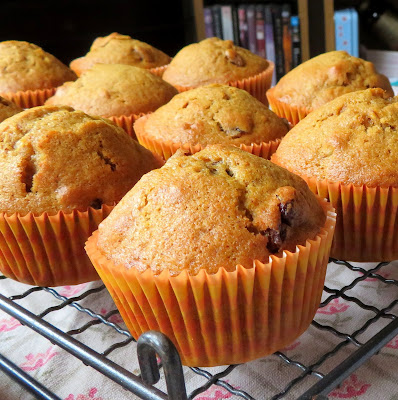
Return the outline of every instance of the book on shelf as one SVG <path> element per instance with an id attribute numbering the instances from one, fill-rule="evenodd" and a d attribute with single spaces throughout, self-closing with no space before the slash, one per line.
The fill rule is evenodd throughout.
<path id="1" fill-rule="evenodd" d="M 274 35 L 273 20 L 272 9 L 270 5 L 265 5 L 264 10 L 265 30 L 266 52 L 266 58 L 271 61 L 275 64 L 276 62 Z M 272 79 L 272 85 L 276 85 L 276 75 L 274 72 Z"/>
<path id="2" fill-rule="evenodd" d="M 244 5 L 239 5 L 238 8 L 238 21 L 239 41 L 239 45 L 245 48 L 248 48 L 248 42 L 249 44 L 248 35 L 248 27 L 246 10 L 246 6 Z"/>
<path id="3" fill-rule="evenodd" d="M 240 40 L 239 23 L 238 8 L 234 6 L 232 8 L 232 15 L 233 33 L 234 41 L 235 45 L 240 45 Z"/>
<path id="4" fill-rule="evenodd" d="M 222 5 L 221 7 L 220 5 L 221 15 L 221 23 L 223 35 L 223 39 L 226 40 L 234 40 L 233 27 L 232 10 L 232 6 L 230 5 Z"/>
<path id="5" fill-rule="evenodd" d="M 248 48 L 251 52 L 255 53 L 257 52 L 256 37 L 256 14 L 255 5 L 248 5 L 246 10 L 246 14 L 248 27 Z"/>
<path id="6" fill-rule="evenodd" d="M 389 79 L 393 89 L 395 95 L 398 95 L 398 71 L 397 67 L 398 63 L 398 51 L 368 49 L 361 45 L 361 54 L 363 53 L 365 59 L 373 63 L 377 71 L 382 74 L 386 75 Z"/>
<path id="7" fill-rule="evenodd" d="M 358 15 L 357 11 L 353 8 L 347 8 L 349 9 L 336 10 L 334 14 L 335 28 L 335 44 L 336 50 L 343 50 L 348 52 L 351 56 L 359 57 L 359 38 Z"/>
<path id="8" fill-rule="evenodd" d="M 265 31 L 264 8 L 264 6 L 260 4 L 256 6 L 255 23 L 256 31 L 256 54 L 264 58 L 266 57 L 266 52 Z"/>
<path id="9" fill-rule="evenodd" d="M 222 39 L 223 39 L 222 25 L 221 10 L 221 6 L 219 5 L 213 5 L 211 8 L 213 20 L 213 30 L 214 36 L 218 37 Z"/>
<path id="10" fill-rule="evenodd" d="M 299 24 L 299 20 L 298 16 L 291 16 L 291 26 L 292 32 L 291 30 L 292 48 L 292 68 L 296 67 L 300 64 L 302 60 L 301 51 L 300 28 Z"/>
<path id="11" fill-rule="evenodd" d="M 283 37 L 282 14 L 282 9 L 281 5 L 277 4 L 273 4 L 271 7 L 273 18 L 274 33 L 275 53 L 275 69 L 276 79 L 278 82 L 285 73 L 284 48 L 283 45 Z"/>
<path id="12" fill-rule="evenodd" d="M 211 37 L 215 36 L 213 25 L 213 20 L 212 11 L 210 7 L 204 7 L 203 11 L 204 15 L 205 33 L 206 37 Z"/>
<path id="13" fill-rule="evenodd" d="M 297 15 L 292 15 L 291 3 L 249 3 L 245 2 L 239 3 L 234 2 L 230 4 L 215 4 L 204 8 L 205 27 L 206 37 L 216 36 L 222 39 L 233 40 L 235 44 L 248 49 L 252 52 L 270 60 L 275 63 L 275 71 L 272 84 L 276 83 L 283 75 L 301 62 L 300 22 Z"/>
<path id="14" fill-rule="evenodd" d="M 284 74 L 290 71 L 292 67 L 292 48 L 291 27 L 290 23 L 291 15 L 291 8 L 289 4 L 284 4 L 281 8 L 282 32 L 283 49 L 284 61 Z"/>

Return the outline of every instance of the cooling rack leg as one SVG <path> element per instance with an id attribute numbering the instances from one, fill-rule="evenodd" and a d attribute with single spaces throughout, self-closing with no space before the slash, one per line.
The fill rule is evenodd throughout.
<path id="1" fill-rule="evenodd" d="M 119 384 L 126 389 L 137 395 L 141 398 L 149 400 L 160 400 L 173 399 L 156 388 L 145 384 L 141 379 L 85 345 L 53 326 L 4 296 L 0 294 L 0 309 L 17 319 L 23 324 L 37 332 L 52 342 L 75 356 L 86 364 L 92 367 Z M 183 396 L 175 399 L 184 399 Z"/>
<path id="2" fill-rule="evenodd" d="M 142 379 L 147 383 L 152 385 L 158 382 L 160 378 L 159 369 L 157 362 L 155 350 L 151 346 L 151 345 L 147 343 L 144 336 L 144 338 L 138 341 L 138 359 L 140 367 Z"/>
<path id="3" fill-rule="evenodd" d="M 137 342 L 137 346 L 138 358 L 141 370 L 142 377 L 144 381 L 150 384 L 156 383 L 159 379 L 159 373 L 156 358 L 156 353 L 158 354 L 162 362 L 164 369 L 168 395 L 171 400 L 187 400 L 185 384 L 182 367 L 179 355 L 173 343 L 162 333 L 155 331 L 148 331 L 141 335 Z"/>
<path id="4" fill-rule="evenodd" d="M 1 370 L 12 379 L 21 385 L 38 399 L 45 400 L 61 400 L 59 397 L 49 391 L 43 386 L 38 382 L 2 355 L 0 353 L 0 370 Z"/>

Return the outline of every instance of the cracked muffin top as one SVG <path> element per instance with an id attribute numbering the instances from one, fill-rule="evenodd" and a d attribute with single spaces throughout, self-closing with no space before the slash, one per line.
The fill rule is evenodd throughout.
<path id="1" fill-rule="evenodd" d="M 153 111 L 170 100 L 178 92 L 175 88 L 157 76 L 146 70 L 128 65 L 114 64 L 97 64 L 74 82 L 68 82 L 58 88 L 55 95 L 46 100 L 46 105 L 54 105 L 58 104 L 67 105 L 92 115 L 99 115 L 105 117 L 147 113 Z"/>
<path id="2" fill-rule="evenodd" d="M 274 96 L 280 101 L 288 104 L 292 106 L 304 107 L 308 109 L 313 110 L 341 95 L 351 92 L 362 90 L 369 88 L 381 88 L 387 91 L 389 95 L 393 96 L 393 91 L 387 77 L 377 72 L 373 64 L 360 58 L 353 57 L 344 51 L 333 51 L 322 54 L 303 63 L 289 72 L 283 77 L 279 81 L 272 90 Z"/>
<path id="3" fill-rule="evenodd" d="M 285 249 L 294 251 L 297 244 L 304 244 L 306 240 L 315 236 L 325 222 L 325 215 L 316 197 L 301 178 L 266 160 L 232 146 L 213 145 L 189 157 L 181 151 L 172 156 L 162 168 L 146 174 L 122 200 L 99 226 L 98 248 L 101 253 L 116 264 L 143 271 L 150 268 L 156 275 L 167 268 L 173 276 L 185 270 L 193 276 L 203 269 L 215 274 L 220 267 L 232 272 L 238 264 L 251 268 L 255 259 L 266 262 L 271 254 L 280 254 Z"/>
<path id="4" fill-rule="evenodd" d="M 168 103 L 147 116 L 142 122 L 135 123 L 138 125 L 142 124 L 143 133 L 153 139 L 166 141 L 170 140 L 175 143 L 189 143 L 205 145 L 212 144 L 246 144 L 267 142 L 280 138 L 286 134 L 289 128 L 287 122 L 280 118 L 259 101 L 244 90 L 224 85 L 215 84 L 194 89 L 178 94 Z"/>
<path id="5" fill-rule="evenodd" d="M 85 210 L 89 207 L 100 208 L 102 204 L 113 204 L 121 199 L 126 192 L 137 182 L 144 173 L 160 166 L 158 160 L 148 151 L 127 135 L 123 129 L 104 119 L 93 117 L 68 107 L 58 107 L 42 106 L 26 110 L 7 119 L 0 124 L 0 212 L 25 214 L 30 211 L 36 214 L 44 212 L 55 213 L 60 210 L 69 211 L 73 209 Z"/>
<path id="6" fill-rule="evenodd" d="M 107 36 L 95 39 L 88 53 L 84 56 L 73 60 L 70 64 L 71 69 L 79 76 L 94 65 L 99 63 L 108 64 L 125 64 L 147 69 L 153 68 L 165 65 L 169 63 L 171 59 L 168 55 L 148 44 L 134 39 L 127 35 L 122 35 L 115 32 Z"/>
<path id="7" fill-rule="evenodd" d="M 14 103 L 0 96 L 0 122 L 1 122 L 7 118 L 11 117 L 12 116 L 24 110 L 18 106 Z"/>
<path id="8" fill-rule="evenodd" d="M 76 74 L 55 57 L 34 44 L 22 41 L 17 41 L 13 40 L 0 42 L 0 93 L 16 92 L 21 91 L 43 89 L 50 89 L 61 85 L 67 81 L 71 81 L 76 79 Z"/>
<path id="9" fill-rule="evenodd" d="M 231 40 L 222 40 L 213 36 L 200 42 L 188 45 L 179 51 L 170 63 L 163 75 L 163 79 L 174 85 L 189 87 L 196 87 L 214 83 L 227 83 L 247 78 L 258 74 L 264 71 L 269 65 L 268 61 L 261 57 L 256 55 L 248 50 L 234 45 Z"/>
<path id="10" fill-rule="evenodd" d="M 296 125 L 283 139 L 276 153 L 271 157 L 272 161 L 302 176 L 314 177 L 320 180 L 326 179 L 349 184 L 375 186 L 391 186 L 398 187 L 398 97 L 392 97 L 381 89 L 369 89 L 343 95 L 314 111 Z"/>

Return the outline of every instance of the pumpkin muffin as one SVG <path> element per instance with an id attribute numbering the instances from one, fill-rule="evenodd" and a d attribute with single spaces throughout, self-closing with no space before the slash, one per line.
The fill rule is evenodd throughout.
<path id="1" fill-rule="evenodd" d="M 389 95 L 393 95 L 392 88 L 387 77 L 378 73 L 372 63 L 350 55 L 344 51 L 332 51 L 313 58 L 301 64 L 289 72 L 271 89 L 266 93 L 272 109 L 280 116 L 286 118 L 294 125 L 309 113 L 335 98 L 344 94 L 369 88 L 383 88 Z"/>
<path id="2" fill-rule="evenodd" d="M 46 101 L 46 105 L 53 105 L 60 104 L 67 105 L 92 115 L 99 115 L 103 117 L 112 118 L 116 123 L 124 128 L 132 130 L 132 123 L 139 116 L 146 113 L 152 112 L 169 101 L 178 92 L 174 87 L 164 81 L 159 77 L 152 74 L 147 70 L 128 65 L 116 64 L 98 64 L 85 73 L 74 82 L 68 82 L 58 88 L 55 94 Z"/>
<path id="3" fill-rule="evenodd" d="M 186 269 L 191 275 L 196 275 L 202 267 L 213 274 L 222 266 L 228 271 L 235 270 L 237 263 L 250 268 L 254 258 L 266 263 L 271 254 L 281 254 L 282 250 L 294 251 L 297 244 L 304 244 L 307 238 L 312 239 L 324 224 L 325 215 L 315 196 L 310 192 L 304 181 L 295 175 L 259 157 L 254 156 L 234 147 L 210 147 L 189 157 L 181 153 L 169 159 L 163 168 L 144 176 L 136 186 L 123 200 L 108 219 L 99 228 L 98 247 L 106 257 L 129 268 L 134 267 L 141 271 L 150 268 L 157 274 L 167 268 L 175 275 Z"/>
<path id="4" fill-rule="evenodd" d="M 245 91 L 237 88 L 224 85 L 214 84 L 197 88 L 178 94 L 169 102 L 152 113 L 139 119 L 135 122 L 134 129 L 141 144 L 165 158 L 170 154 L 174 154 L 177 149 L 182 147 L 192 153 L 201 149 L 210 144 L 231 144 L 239 146 L 243 144 L 253 149 L 253 143 L 263 148 L 260 153 L 267 152 L 266 158 L 276 149 L 280 138 L 286 134 L 289 128 L 286 120 L 279 118 L 262 103 Z"/>
<path id="5" fill-rule="evenodd" d="M 43 104 L 46 99 L 54 93 L 55 88 L 67 81 L 72 81 L 76 79 L 76 74 L 55 57 L 34 44 L 23 41 L 18 41 L 13 40 L 0 42 L 0 94 L 8 99 L 13 101 L 20 106 L 26 108 Z"/>
<path id="6" fill-rule="evenodd" d="M 149 329 L 157 329 L 167 334 L 177 346 L 185 365 L 219 365 L 246 361 L 269 354 L 295 338 L 307 328 L 319 304 L 333 227 L 332 216 L 326 217 L 327 203 L 319 200 L 311 192 L 303 180 L 270 162 L 233 146 L 213 145 L 189 157 L 180 150 L 160 169 L 144 175 L 134 188 L 124 197 L 87 243 L 87 252 L 118 305 L 125 321 L 134 336 Z M 302 295 L 304 286 L 313 284 L 314 291 L 308 289 L 306 300 L 292 299 L 296 288 Z M 270 272 L 280 274 L 288 273 L 290 278 L 269 282 Z M 282 311 L 270 310 L 275 304 L 280 304 L 281 295 L 283 299 Z M 255 289 L 269 285 L 266 300 L 263 291 Z"/>
<path id="7" fill-rule="evenodd" d="M 145 173 L 161 165 L 151 153 L 129 137 L 123 130 L 105 119 L 93 117 L 68 107 L 41 106 L 27 110 L 5 120 L 0 125 L 0 269 L 5 275 L 26 283 L 45 285 L 73 284 L 98 277 L 84 253 L 83 245 L 86 239 L 110 210 L 139 179 Z"/>
<path id="8" fill-rule="evenodd" d="M 292 129 L 283 139 L 277 151 L 272 157 L 272 161 L 305 178 L 316 193 L 329 197 L 338 211 L 338 222 L 332 256 L 353 261 L 388 261 L 398 258 L 398 231 L 393 226 L 397 226 L 398 180 L 397 166 L 398 162 L 398 97 L 393 97 L 381 89 L 369 89 L 343 95 L 314 111 Z"/>
<path id="9" fill-rule="evenodd" d="M 88 53 L 84 56 L 73 60 L 70 64 L 71 69 L 79 76 L 86 71 L 91 68 L 96 64 L 100 63 L 107 64 L 124 64 L 147 69 L 154 69 L 166 65 L 170 62 L 171 58 L 163 52 L 144 42 L 134 39 L 127 35 L 123 35 L 115 32 L 107 36 L 103 37 L 99 37 L 95 39 Z"/>
<path id="10" fill-rule="evenodd" d="M 179 51 L 170 63 L 163 75 L 163 79 L 176 87 L 179 91 L 183 91 L 213 83 L 227 84 L 241 88 L 246 90 L 261 101 L 266 103 L 265 93 L 261 92 L 262 88 L 266 90 L 270 87 L 274 65 L 273 63 L 243 48 L 234 45 L 231 40 L 222 40 L 213 36 L 198 43 L 190 44 Z"/>
<path id="11" fill-rule="evenodd" d="M 22 108 L 19 107 L 14 103 L 0 96 L 0 122 L 1 122 L 7 118 L 11 117 L 11 116 L 23 111 Z"/>

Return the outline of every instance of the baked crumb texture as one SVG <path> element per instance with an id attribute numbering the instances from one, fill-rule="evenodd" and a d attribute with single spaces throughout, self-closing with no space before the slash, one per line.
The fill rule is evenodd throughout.
<path id="1" fill-rule="evenodd" d="M 14 103 L 0 96 L 0 122 L 22 111 L 23 109 L 18 106 Z"/>
<path id="2" fill-rule="evenodd" d="M 206 145 L 211 144 L 246 144 L 268 142 L 283 137 L 289 129 L 287 122 L 280 118 L 259 101 L 244 90 L 220 84 L 213 84 L 188 91 L 178 94 L 169 102 L 147 117 L 142 133 L 152 139 L 163 141 L 171 141 L 175 143 L 186 143 Z"/>
<path id="3" fill-rule="evenodd" d="M 302 179 L 262 158 L 250 154 L 233 146 L 213 145 L 191 156 L 178 152 L 160 169 L 145 175 L 115 208 L 109 217 L 100 225 L 98 243 L 99 251 L 115 263 L 143 271 L 150 268 L 156 275 L 167 268 L 173 276 L 186 269 L 190 275 L 196 275 L 202 269 L 215 274 L 220 267 L 232 272 L 238 264 L 251 268 L 254 259 L 266 262 L 271 254 L 281 254 L 284 249 L 294 251 L 297 244 L 303 244 L 317 234 L 325 221 L 325 215 L 318 201 Z"/>
<path id="4" fill-rule="evenodd" d="M 386 187 L 390 186 L 398 187 L 398 173 L 397 169 L 398 159 L 398 97 L 392 97 L 386 92 L 381 89 L 370 89 L 343 95 L 314 111 L 288 132 L 271 160 L 299 175 L 348 184 Z"/>
<path id="5" fill-rule="evenodd" d="M 54 105 L 58 104 L 67 105 L 92 115 L 99 115 L 104 117 L 137 115 L 154 111 L 169 101 L 174 95 L 178 93 L 176 89 L 159 77 L 144 69 L 128 65 L 116 64 L 98 64 L 85 73 L 74 82 L 68 82 L 58 88 L 54 96 L 45 101 L 47 105 Z"/>
<path id="6" fill-rule="evenodd" d="M 127 35 L 123 35 L 115 32 L 105 37 L 99 37 L 95 39 L 88 53 L 84 56 L 73 60 L 70 65 L 71 69 L 75 71 L 78 76 L 99 63 L 108 64 L 125 64 L 147 69 L 159 67 L 168 64 L 171 59 L 168 55 L 148 44 L 132 38 Z"/>
<path id="7" fill-rule="evenodd" d="M 385 90 L 389 96 L 394 96 L 393 91 L 390 83 L 387 77 L 377 72 L 373 64 L 360 58 L 350 56 L 346 51 L 334 51 L 322 54 L 303 63 L 282 77 L 272 90 L 273 96 L 278 100 L 292 106 L 302 107 L 310 110 L 314 110 L 337 97 L 350 92 L 372 88 L 381 88 Z"/>
<path id="8" fill-rule="evenodd" d="M 102 204 L 115 204 L 138 181 L 143 174 L 154 168 L 159 167 L 159 162 L 151 153 L 129 137 L 123 130 L 107 120 L 97 117 L 93 117 L 65 106 L 43 106 L 26 110 L 7 119 L 0 124 L 0 212 L 25 214 L 30 211 L 36 214 L 45 212 L 54 213 L 60 210 L 69 211 L 75 209 L 84 210 L 89 207 L 100 208 Z"/>
<path id="9" fill-rule="evenodd" d="M 11 92 L 44 89 L 51 89 L 59 86 L 68 81 L 72 81 L 76 79 L 76 74 L 70 69 L 55 57 L 34 44 L 22 41 L 11 40 L 0 42 L 0 94 Z"/>
<path id="10" fill-rule="evenodd" d="M 187 46 L 180 50 L 172 60 L 163 75 L 163 79 L 172 84 L 180 86 L 197 87 L 212 83 L 226 83 L 236 81 L 257 75 L 267 69 L 269 65 L 268 61 L 263 58 L 256 55 L 248 50 L 234 45 L 231 40 L 223 40 L 213 37 Z"/>

